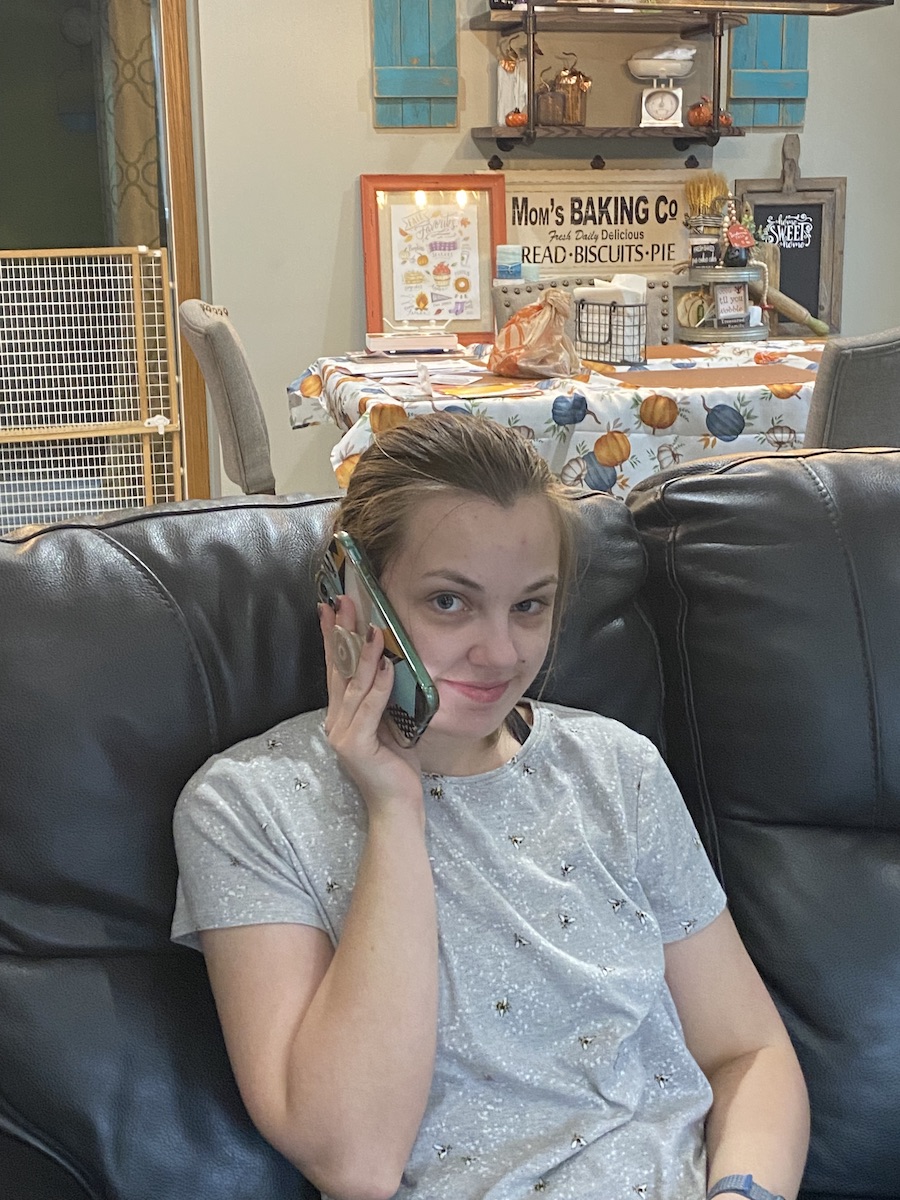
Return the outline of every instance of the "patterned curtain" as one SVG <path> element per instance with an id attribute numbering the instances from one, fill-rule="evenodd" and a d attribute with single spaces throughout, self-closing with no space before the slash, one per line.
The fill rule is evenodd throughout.
<path id="1" fill-rule="evenodd" d="M 91 0 L 95 27 L 95 74 L 97 81 L 98 134 L 108 245 L 113 246 L 160 246 L 159 153 L 157 126 L 156 85 L 151 26 L 151 0 Z"/>

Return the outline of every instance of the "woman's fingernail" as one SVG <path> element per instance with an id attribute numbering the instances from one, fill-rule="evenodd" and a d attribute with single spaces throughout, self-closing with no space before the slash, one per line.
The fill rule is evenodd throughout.
<path id="1" fill-rule="evenodd" d="M 365 639 L 367 643 L 371 644 L 374 639 L 376 630 L 374 625 L 370 623 L 367 630 Z"/>
<path id="2" fill-rule="evenodd" d="M 383 654 L 379 660 L 378 671 L 381 672 L 386 671 L 388 664 L 388 660 Z"/>

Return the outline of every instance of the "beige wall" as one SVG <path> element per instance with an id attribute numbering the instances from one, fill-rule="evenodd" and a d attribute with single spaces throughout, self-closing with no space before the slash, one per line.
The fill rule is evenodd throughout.
<path id="1" fill-rule="evenodd" d="M 209 299 L 227 305 L 243 338 L 267 412 L 279 491 L 334 492 L 327 454 L 338 433 L 328 426 L 292 432 L 288 420 L 285 385 L 319 355 L 361 346 L 364 332 L 360 222 L 357 180 L 360 173 L 481 170 L 494 147 L 482 149 L 469 137 L 468 127 L 492 123 L 492 37 L 460 29 L 459 50 L 462 85 L 459 130 L 387 132 L 372 128 L 370 5 L 363 0 L 194 0 L 200 60 L 198 102 L 202 112 L 208 219 Z M 801 140 L 801 173 L 806 176 L 848 176 L 843 332 L 854 334 L 900 324 L 900 240 L 895 231 L 892 200 L 900 194 L 900 158 L 888 92 L 900 50 L 900 10 L 813 19 L 810 40 L 811 93 Z M 730 177 L 777 177 L 782 134 L 775 131 L 725 143 L 703 161 Z M 636 142 L 621 146 L 601 147 L 610 166 L 680 166 L 684 156 L 673 152 L 660 158 L 652 144 Z M 593 150 L 573 146 L 580 159 L 508 157 L 508 168 L 586 165 Z M 460 22 L 487 5 L 479 0 L 459 0 Z M 611 82 L 597 74 L 596 87 Z M 223 476 L 223 491 L 235 490 Z"/>

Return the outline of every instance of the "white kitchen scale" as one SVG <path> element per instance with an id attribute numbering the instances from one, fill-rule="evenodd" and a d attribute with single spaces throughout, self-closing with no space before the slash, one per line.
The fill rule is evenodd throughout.
<path id="1" fill-rule="evenodd" d="M 648 85 L 642 89 L 640 107 L 640 128 L 665 128 L 682 127 L 684 123 L 683 89 L 673 81 L 691 73 L 693 66 L 693 58 L 636 56 L 628 61 L 628 68 L 636 79 L 647 81 Z"/>
<path id="2" fill-rule="evenodd" d="M 681 127 L 683 123 L 683 89 L 667 77 L 653 80 L 653 85 L 643 88 L 641 98 L 641 128 L 665 127 Z"/>

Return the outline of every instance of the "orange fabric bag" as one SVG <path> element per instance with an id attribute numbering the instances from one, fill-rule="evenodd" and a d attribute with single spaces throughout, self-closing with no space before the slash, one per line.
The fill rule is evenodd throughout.
<path id="1" fill-rule="evenodd" d="M 536 302 L 519 309 L 499 331 L 488 364 L 488 369 L 496 375 L 512 377 L 536 377 L 545 378 L 573 376 L 581 370 L 581 362 L 573 343 L 565 331 L 565 322 L 571 309 L 572 299 L 571 294 L 561 289 L 551 288 Z"/>

